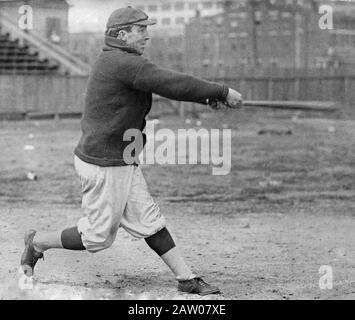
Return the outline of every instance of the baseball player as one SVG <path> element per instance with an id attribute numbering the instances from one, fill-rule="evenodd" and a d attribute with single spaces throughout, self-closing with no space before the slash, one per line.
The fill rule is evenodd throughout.
<path id="1" fill-rule="evenodd" d="M 123 155 L 126 146 L 132 142 L 123 140 L 124 133 L 130 128 L 141 130 L 145 141 L 144 130 L 146 123 L 145 118 L 151 108 L 153 93 L 175 100 L 202 103 L 209 101 L 221 101 L 232 107 L 238 107 L 242 100 L 241 95 L 236 91 L 220 84 L 203 80 L 192 76 L 166 69 L 160 68 L 142 56 L 149 39 L 147 27 L 154 24 L 143 11 L 130 7 L 115 10 L 108 19 L 105 35 L 105 45 L 90 74 L 85 103 L 85 108 L 81 122 L 82 136 L 74 152 L 74 166 L 82 187 L 82 206 L 84 214 L 75 226 L 52 232 L 38 232 L 30 229 L 25 236 L 25 248 L 21 258 L 21 265 L 25 275 L 32 276 L 35 265 L 46 250 L 53 248 L 61 248 L 69 250 L 86 250 L 93 253 L 109 248 L 114 241 L 119 227 L 124 229 L 135 238 L 144 238 L 149 247 L 156 252 L 171 270 L 178 282 L 178 291 L 203 295 L 221 292 L 218 287 L 207 284 L 201 277 L 196 276 L 185 262 L 166 226 L 166 221 L 157 204 L 151 196 L 138 163 L 128 164 Z"/>

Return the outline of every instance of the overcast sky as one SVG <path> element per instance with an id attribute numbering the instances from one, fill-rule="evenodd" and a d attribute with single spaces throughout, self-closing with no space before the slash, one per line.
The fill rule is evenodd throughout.
<path id="1" fill-rule="evenodd" d="M 110 13 L 114 10 L 124 5 L 126 1 L 122 0 L 66 0 L 72 6 L 69 10 L 69 26 L 70 32 L 95 31 L 100 32 L 104 32 L 105 24 Z"/>

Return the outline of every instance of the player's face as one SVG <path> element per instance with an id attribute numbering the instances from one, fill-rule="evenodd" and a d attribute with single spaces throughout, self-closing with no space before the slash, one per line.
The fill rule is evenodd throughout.
<path id="1" fill-rule="evenodd" d="M 145 48 L 146 48 L 148 40 L 149 40 L 149 35 L 147 30 L 147 26 L 143 26 L 133 25 L 132 27 L 132 31 L 128 33 L 127 32 L 127 37 L 126 41 L 129 46 L 134 48 L 139 52 L 137 53 L 143 54 Z"/>

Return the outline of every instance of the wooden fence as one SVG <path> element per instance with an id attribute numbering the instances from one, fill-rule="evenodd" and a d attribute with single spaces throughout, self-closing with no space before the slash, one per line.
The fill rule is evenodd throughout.
<path id="1" fill-rule="evenodd" d="M 235 79 L 229 78 L 214 79 L 217 81 L 223 82 L 233 88 L 237 88 L 244 96 L 248 100 L 283 100 L 287 101 L 291 100 L 298 101 L 335 101 L 344 104 L 349 104 L 353 103 L 355 96 L 355 76 L 325 76 L 321 77 L 311 76 L 301 76 L 297 77 L 266 77 Z"/>
<path id="2" fill-rule="evenodd" d="M 60 114 L 65 113 L 80 113 L 84 107 L 84 100 L 87 82 L 87 77 L 76 77 L 41 75 L 0 75 L 0 92 L 1 96 L 0 107 L 0 113 L 10 113 L 31 112 Z M 246 100 L 288 100 L 336 101 L 354 107 L 355 95 L 355 76 L 311 76 L 257 77 L 231 78 L 219 78 L 214 80 L 228 85 L 240 91 Z M 163 99 L 156 99 L 156 105 L 153 110 L 154 113 L 159 113 L 166 109 L 170 112 L 179 112 L 178 105 Z"/>
<path id="3" fill-rule="evenodd" d="M 79 112 L 83 110 L 85 93 L 86 90 L 87 78 L 78 76 L 73 77 L 46 75 L 0 75 L 0 91 L 1 97 L 0 108 L 0 112 L 4 113 L 19 112 L 63 113 L 70 112 Z"/>

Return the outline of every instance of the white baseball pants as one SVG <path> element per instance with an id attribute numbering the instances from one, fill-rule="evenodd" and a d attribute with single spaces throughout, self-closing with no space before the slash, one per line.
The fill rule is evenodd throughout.
<path id="1" fill-rule="evenodd" d="M 126 166 L 102 167 L 84 162 L 75 155 L 74 162 L 75 170 L 80 179 L 82 188 L 82 206 L 85 216 L 79 220 L 77 226 L 82 238 L 83 244 L 88 251 L 95 252 L 105 249 L 111 246 L 115 239 L 119 227 L 123 227 L 128 233 L 137 238 L 145 238 L 150 236 L 163 229 L 166 225 L 166 221 L 159 208 L 149 193 L 145 179 L 140 168 L 132 165 Z"/>

